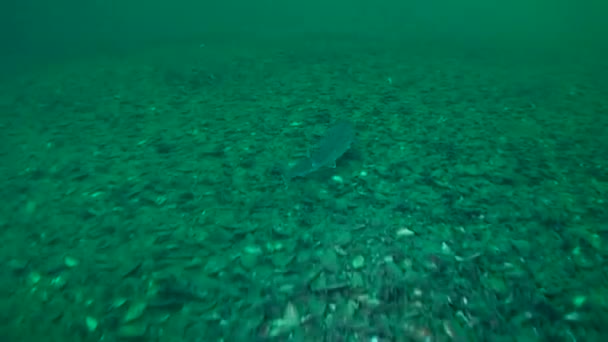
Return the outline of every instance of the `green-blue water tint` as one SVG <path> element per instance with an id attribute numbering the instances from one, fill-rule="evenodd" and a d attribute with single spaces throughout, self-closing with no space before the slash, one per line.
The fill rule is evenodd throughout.
<path id="1" fill-rule="evenodd" d="M 0 3 L 0 192 L 0 265 L 0 341 L 157 341 L 608 341 L 606 283 L 608 220 L 608 76 L 606 2 L 522 1 L 184 1 L 49 1 L 21 0 Z M 297 176 L 285 187 L 281 165 L 300 161 L 288 175 Z"/>

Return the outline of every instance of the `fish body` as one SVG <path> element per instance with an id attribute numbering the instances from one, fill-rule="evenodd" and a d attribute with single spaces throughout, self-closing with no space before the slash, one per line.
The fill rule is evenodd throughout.
<path id="1" fill-rule="evenodd" d="M 323 167 L 335 167 L 335 163 L 351 146 L 355 138 L 355 132 L 354 125 L 348 121 L 339 121 L 329 128 L 319 143 L 316 149 L 311 153 L 310 157 L 300 160 L 292 167 L 287 171 L 286 176 L 289 179 L 297 177 L 302 177 Z"/>

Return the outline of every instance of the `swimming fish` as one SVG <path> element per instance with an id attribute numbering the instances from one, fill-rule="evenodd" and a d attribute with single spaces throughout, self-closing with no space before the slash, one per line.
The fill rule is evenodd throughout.
<path id="1" fill-rule="evenodd" d="M 355 131 L 354 126 L 350 121 L 340 120 L 328 129 L 318 145 L 313 151 L 309 157 L 298 161 L 295 165 L 288 170 L 285 175 L 288 180 L 297 177 L 302 177 L 323 167 L 335 167 L 335 163 L 351 146 L 355 138 Z"/>

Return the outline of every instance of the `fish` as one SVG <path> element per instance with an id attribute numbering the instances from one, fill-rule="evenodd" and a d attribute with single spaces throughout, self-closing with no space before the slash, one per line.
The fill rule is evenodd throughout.
<path id="1" fill-rule="evenodd" d="M 299 177 L 303 177 L 323 167 L 335 167 L 336 160 L 342 157 L 350 148 L 355 138 L 355 130 L 354 126 L 351 122 L 344 120 L 340 120 L 329 128 L 317 146 L 312 152 L 309 157 L 297 161 L 286 173 L 285 177 L 288 179 Z"/>

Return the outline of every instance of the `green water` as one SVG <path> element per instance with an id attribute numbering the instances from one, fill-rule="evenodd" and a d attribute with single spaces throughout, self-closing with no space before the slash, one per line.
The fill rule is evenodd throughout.
<path id="1" fill-rule="evenodd" d="M 606 7 L 598 2 L 513 1 L 502 5 L 479 1 L 240 1 L 212 2 L 74 1 L 42 2 L 26 1 L 0 3 L 0 191 L 4 200 L 0 210 L 0 341 L 152 341 L 156 342 L 259 341 L 341 342 L 346 341 L 606 341 L 608 337 L 608 57 Z M 314 155 L 315 143 L 334 140 L 325 133 L 338 122 L 350 122 L 356 132 L 324 167 L 286 182 L 285 169 Z"/>

